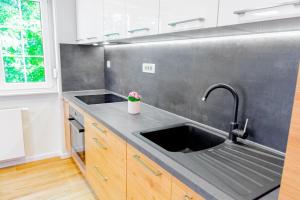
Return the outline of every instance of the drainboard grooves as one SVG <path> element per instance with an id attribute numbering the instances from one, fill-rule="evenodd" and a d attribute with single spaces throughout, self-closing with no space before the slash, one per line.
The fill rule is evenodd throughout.
<path id="1" fill-rule="evenodd" d="M 242 148 L 240 152 L 238 147 L 226 143 L 191 155 L 197 163 L 198 167 L 207 172 L 205 173 L 199 173 L 200 177 L 202 174 L 204 178 L 221 190 L 232 196 L 237 200 L 253 200 L 280 185 L 281 171 L 281 166 L 276 164 L 281 159 L 273 159 L 272 156 L 267 156 L 257 153 L 257 157 L 254 157 L 255 153 Z M 267 161 L 261 160 L 265 157 L 268 158 Z"/>
<path id="2" fill-rule="evenodd" d="M 234 155 L 227 152 L 223 151 L 223 149 L 215 149 L 213 150 L 216 154 L 221 155 L 225 157 L 235 163 L 239 163 L 240 164 L 248 167 L 249 168 L 254 169 L 261 174 L 263 174 L 267 176 L 268 177 L 272 177 L 274 180 L 274 175 L 275 177 L 279 177 L 277 173 L 276 172 L 278 171 L 273 171 L 269 169 L 264 167 L 264 166 L 249 161 Z"/>
<path id="3" fill-rule="evenodd" d="M 228 147 L 225 147 L 224 151 L 225 150 L 233 151 L 235 154 L 244 155 L 242 156 L 250 158 L 256 160 L 257 160 L 261 162 L 265 163 L 269 165 L 271 165 L 275 167 L 282 168 L 282 167 L 278 165 L 264 160 L 260 158 L 255 157 L 251 155 L 238 151 Z"/>
<path id="4" fill-rule="evenodd" d="M 203 156 L 204 155 L 198 154 L 200 155 L 195 155 L 195 158 L 199 160 L 206 165 L 211 169 L 213 169 L 212 175 L 213 174 L 220 174 L 216 176 L 220 179 L 218 180 L 221 181 L 230 187 L 232 191 L 233 192 L 241 196 L 249 195 L 251 192 L 248 188 L 244 187 L 240 182 L 228 175 L 227 175 L 226 171 L 219 166 L 214 162 L 210 160 Z M 224 188 L 220 188 L 221 190 Z M 203 162 L 204 161 L 206 162 Z"/>
<path id="5" fill-rule="evenodd" d="M 249 163 L 249 164 L 257 167 L 262 168 L 265 170 L 270 172 L 279 176 L 281 176 L 281 173 L 278 172 L 274 170 L 268 168 L 260 164 L 258 164 L 253 161 L 248 160 L 237 155 L 235 155 L 232 153 L 230 153 L 226 151 L 223 149 L 218 149 L 218 151 L 222 151 L 221 152 L 228 155 L 228 157 L 232 157 L 237 158 L 235 159 L 240 161 L 238 162 L 245 162 Z"/>
<path id="6" fill-rule="evenodd" d="M 283 157 L 280 157 L 276 155 L 273 155 L 269 153 L 262 151 L 263 150 L 252 149 L 248 147 L 245 147 L 241 145 L 240 146 L 236 147 L 238 146 L 231 146 L 231 148 L 239 151 L 245 152 L 250 155 L 257 156 L 257 154 L 259 154 L 263 157 L 265 158 L 263 159 L 271 159 L 271 162 L 278 162 L 279 165 L 283 165 L 284 159 Z"/>
<path id="7" fill-rule="evenodd" d="M 241 168 L 242 168 L 251 172 L 259 176 L 272 182 L 275 181 L 271 178 L 268 178 L 270 177 L 263 175 L 265 174 L 259 173 L 259 172 L 252 169 L 248 167 L 247 166 L 237 162 L 232 162 L 234 161 L 222 155 L 221 154 L 214 151 L 211 151 L 211 153 L 218 157 L 219 157 L 228 162 L 240 167 Z"/>
<path id="8" fill-rule="evenodd" d="M 213 157 L 213 155 L 208 155 L 205 153 L 202 155 L 208 159 L 213 160 L 211 161 L 215 162 L 221 166 L 225 168 L 222 169 L 226 168 L 225 171 L 230 174 L 233 175 L 235 173 L 239 180 L 242 176 L 245 180 L 246 178 L 245 182 L 247 182 L 249 181 L 255 184 L 260 187 L 263 187 L 263 185 L 257 181 L 256 181 L 250 177 L 246 175 L 246 172 L 244 175 L 244 172 L 239 172 L 237 167 L 229 163 L 223 162 L 220 161 Z M 239 177 L 240 175 L 241 177 Z"/>

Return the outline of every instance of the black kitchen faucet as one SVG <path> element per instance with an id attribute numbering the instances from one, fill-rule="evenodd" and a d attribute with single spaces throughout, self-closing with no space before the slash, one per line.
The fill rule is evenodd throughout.
<path id="1" fill-rule="evenodd" d="M 238 129 L 238 125 L 239 125 L 237 121 L 238 113 L 239 102 L 239 98 L 238 94 L 235 89 L 234 89 L 229 85 L 221 83 L 219 83 L 211 86 L 206 90 L 202 99 L 202 101 L 206 101 L 207 98 L 210 94 L 213 91 L 220 88 L 228 90 L 233 96 L 234 100 L 234 115 L 232 120 L 230 124 L 229 138 L 232 142 L 236 143 L 238 137 L 245 139 L 246 139 L 248 135 L 246 132 L 247 125 L 248 123 L 248 119 L 247 119 L 243 130 Z"/>

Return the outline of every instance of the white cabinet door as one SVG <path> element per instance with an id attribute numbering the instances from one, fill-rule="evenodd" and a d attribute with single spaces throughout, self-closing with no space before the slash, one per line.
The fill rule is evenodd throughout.
<path id="1" fill-rule="evenodd" d="M 159 6 L 159 0 L 127 0 L 126 4 L 127 20 L 127 36 L 130 37 L 157 34 L 158 32 L 158 28 Z"/>
<path id="2" fill-rule="evenodd" d="M 125 0 L 104 0 L 104 22 L 103 20 L 104 26 L 104 40 L 110 40 L 115 39 L 122 38 L 126 37 L 126 4 Z"/>
<path id="3" fill-rule="evenodd" d="M 160 0 L 160 31 L 161 33 L 177 31 L 199 28 L 217 27 L 218 6 L 219 0 L 191 0 L 187 1 L 181 0 Z"/>
<path id="4" fill-rule="evenodd" d="M 77 24 L 77 39 L 79 43 L 90 43 L 102 41 L 103 37 L 103 0 L 76 0 L 76 4 Z"/>
<path id="5" fill-rule="evenodd" d="M 76 20 L 77 36 L 77 40 L 78 42 L 83 40 L 87 37 L 86 36 L 85 29 L 86 31 L 84 20 L 85 22 L 84 18 L 85 8 L 84 0 L 76 0 Z"/>
<path id="6" fill-rule="evenodd" d="M 300 1 L 298 0 L 238 0 L 220 0 L 218 25 L 221 26 L 235 24 L 251 22 L 262 21 L 276 19 L 286 18 L 300 16 Z"/>

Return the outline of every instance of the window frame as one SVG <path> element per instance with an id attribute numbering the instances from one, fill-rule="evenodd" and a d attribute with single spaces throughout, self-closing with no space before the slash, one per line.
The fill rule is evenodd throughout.
<path id="1" fill-rule="evenodd" d="M 2 52 L 2 41 L 0 37 L 0 91 L 13 91 L 11 90 L 17 91 L 21 93 L 23 89 L 24 90 L 31 90 L 48 89 L 52 87 L 53 85 L 53 79 L 51 63 L 51 54 L 50 37 L 49 32 L 50 34 L 49 13 L 48 1 L 46 0 L 29 0 L 31 1 L 35 1 L 40 3 L 41 15 L 41 25 L 43 49 L 44 66 L 45 72 L 45 81 L 43 82 L 31 83 L 6 83 L 5 81 L 5 77 L 4 64 Z"/>

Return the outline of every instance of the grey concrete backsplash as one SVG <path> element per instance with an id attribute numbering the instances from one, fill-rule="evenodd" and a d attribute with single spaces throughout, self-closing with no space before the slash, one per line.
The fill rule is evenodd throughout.
<path id="1" fill-rule="evenodd" d="M 60 47 L 61 58 L 62 90 L 65 91 L 89 90 L 96 89 L 101 89 L 105 88 L 104 73 L 104 49 L 100 47 L 79 45 L 61 44 Z"/>
<path id="2" fill-rule="evenodd" d="M 111 60 L 111 68 L 105 68 L 106 88 L 115 92 L 127 95 L 132 89 L 141 93 L 144 102 L 228 132 L 233 113 L 233 99 L 229 92 L 221 89 L 214 91 L 208 98 L 206 103 L 201 101 L 204 91 L 212 84 L 221 82 L 232 85 L 239 93 L 240 99 L 239 114 L 238 118 L 242 126 L 246 118 L 249 118 L 248 131 L 250 140 L 284 152 L 286 148 L 294 94 L 300 56 L 300 32 L 278 33 L 244 36 L 240 36 L 181 41 L 177 42 L 166 42 L 105 47 L 105 60 Z M 156 74 L 142 73 L 142 62 L 156 64 Z"/>

